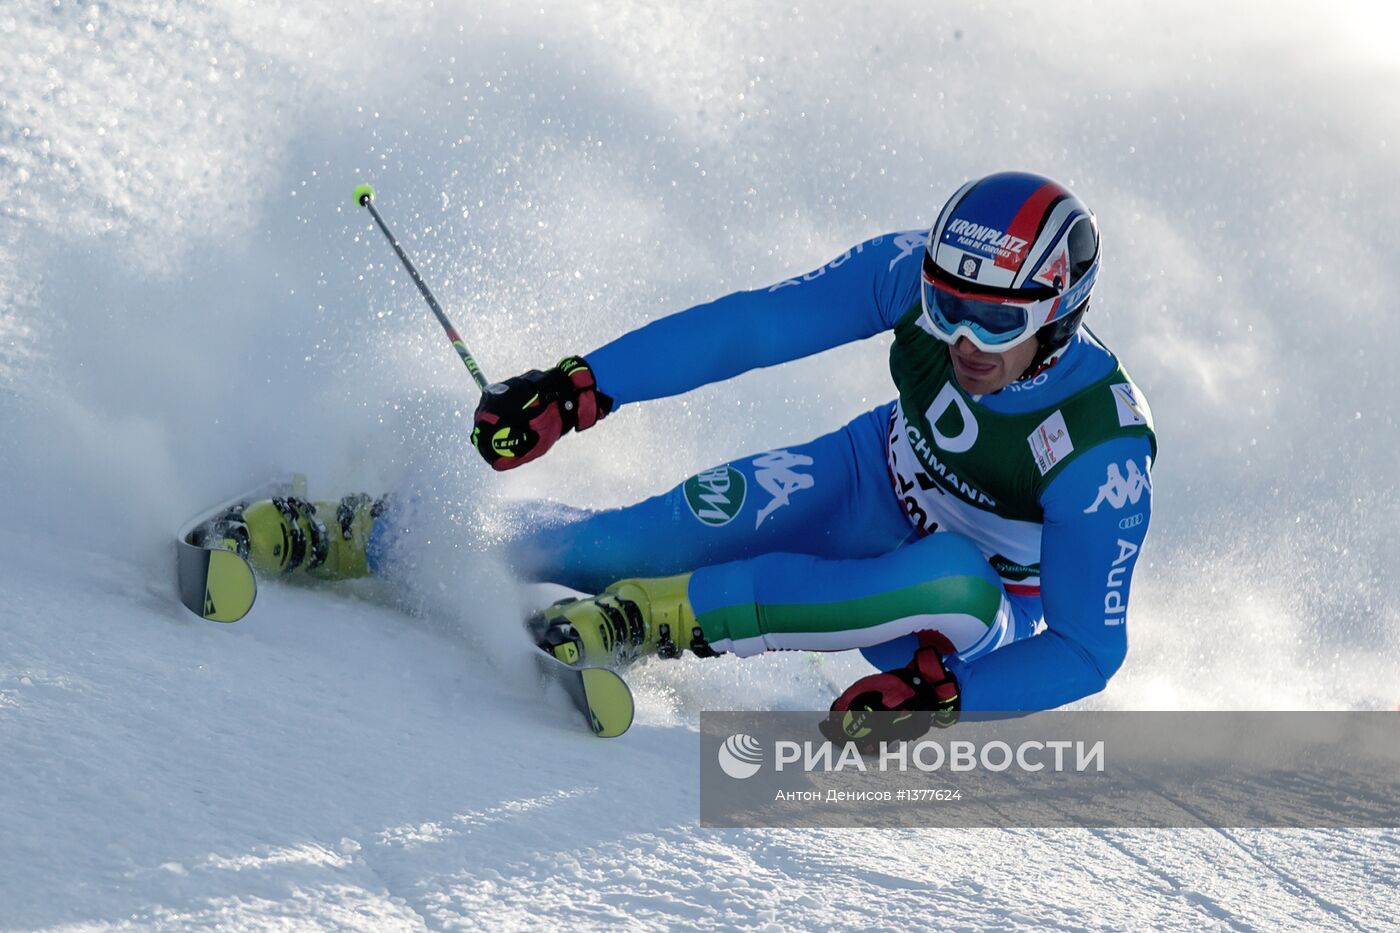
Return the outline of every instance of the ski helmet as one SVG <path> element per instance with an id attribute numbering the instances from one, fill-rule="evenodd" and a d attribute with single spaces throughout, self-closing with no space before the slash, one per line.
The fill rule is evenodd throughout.
<path id="1" fill-rule="evenodd" d="M 1089 208 L 1064 186 L 1044 176 L 1020 172 L 1003 172 L 965 183 L 943 207 L 929 235 L 923 262 L 922 281 L 923 327 L 949 345 L 964 336 L 984 352 L 1004 352 L 1038 334 L 1041 344 L 1028 372 L 1032 371 L 1067 343 L 1081 324 L 1099 268 L 1100 252 L 1096 220 Z"/>

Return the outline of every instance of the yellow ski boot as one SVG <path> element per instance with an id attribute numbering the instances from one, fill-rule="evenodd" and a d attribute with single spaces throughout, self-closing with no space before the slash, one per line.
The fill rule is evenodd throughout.
<path id="1" fill-rule="evenodd" d="M 540 647 L 571 666 L 622 667 L 650 654 L 665 658 L 677 658 L 685 648 L 702 657 L 714 655 L 697 624 L 688 596 L 689 573 L 670 577 L 620 580 L 592 598 L 564 600 L 534 616 L 527 625 Z"/>
<path id="2" fill-rule="evenodd" d="M 368 576 L 367 548 L 374 521 L 385 510 L 385 498 L 375 501 L 365 494 L 354 494 L 337 501 L 310 502 L 296 497 L 275 497 L 232 508 L 211 525 L 204 546 L 220 546 L 241 554 L 258 573 L 272 576 L 297 574 L 319 579 L 334 580 Z"/>

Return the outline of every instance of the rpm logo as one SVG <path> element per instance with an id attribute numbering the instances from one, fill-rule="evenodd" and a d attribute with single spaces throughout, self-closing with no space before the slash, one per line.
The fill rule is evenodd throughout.
<path id="1" fill-rule="evenodd" d="M 725 465 L 697 474 L 686 481 L 683 486 L 685 500 L 693 515 L 704 524 L 714 527 L 718 527 L 729 524 L 742 508 L 746 497 L 747 485 L 744 474 L 732 467 Z"/>

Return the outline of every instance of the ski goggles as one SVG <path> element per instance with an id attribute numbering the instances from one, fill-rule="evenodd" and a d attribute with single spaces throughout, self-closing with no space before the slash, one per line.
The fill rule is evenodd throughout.
<path id="1" fill-rule="evenodd" d="M 1026 289 L 972 286 L 938 267 L 926 250 L 923 261 L 922 280 L 922 301 L 926 319 L 937 337 L 952 345 L 963 335 L 985 352 L 1005 352 L 1025 340 L 1054 316 L 1062 293 L 1049 285 Z"/>

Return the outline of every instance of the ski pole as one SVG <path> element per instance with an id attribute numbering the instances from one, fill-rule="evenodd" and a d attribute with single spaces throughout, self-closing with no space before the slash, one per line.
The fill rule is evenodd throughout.
<path id="1" fill-rule="evenodd" d="M 354 201 L 367 209 L 407 270 L 465 365 L 480 388 L 485 389 L 487 380 L 473 357 L 414 266 L 372 203 L 375 196 L 375 189 L 370 184 L 361 184 L 354 189 Z"/>

